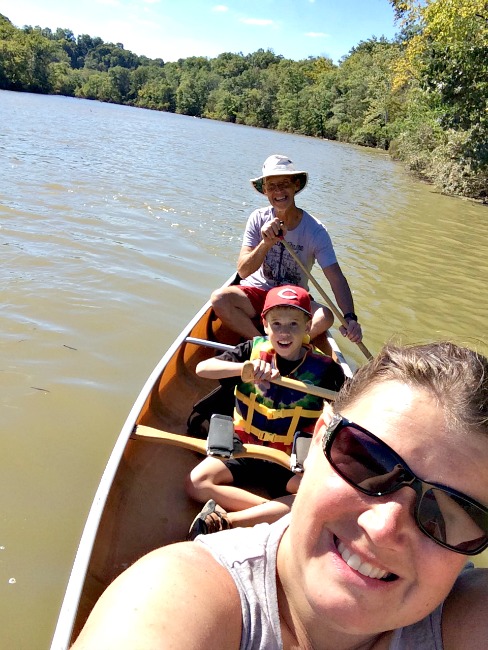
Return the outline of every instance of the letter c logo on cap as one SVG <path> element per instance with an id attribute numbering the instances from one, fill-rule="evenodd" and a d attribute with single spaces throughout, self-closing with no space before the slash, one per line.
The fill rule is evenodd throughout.
<path id="1" fill-rule="evenodd" d="M 277 295 L 281 298 L 288 300 L 293 300 L 298 299 L 298 295 L 297 292 L 292 289 L 288 288 L 287 289 L 283 289 L 278 292 Z"/>

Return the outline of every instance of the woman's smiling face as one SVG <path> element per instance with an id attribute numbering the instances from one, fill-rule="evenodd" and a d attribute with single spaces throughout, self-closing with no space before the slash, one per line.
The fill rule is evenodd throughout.
<path id="1" fill-rule="evenodd" d="M 467 558 L 440 546 L 420 531 L 412 515 L 416 492 L 408 486 L 382 498 L 367 496 L 345 482 L 330 465 L 324 455 L 320 442 L 326 427 L 319 425 L 316 430 L 299 492 L 295 501 L 290 529 L 283 539 L 281 557 L 288 557 L 295 582 L 302 586 L 303 603 L 318 620 L 329 621 L 335 630 L 358 634 L 374 634 L 413 623 L 431 612 L 447 595 Z M 343 416 L 375 434 L 395 450 L 418 476 L 427 481 L 447 485 L 483 503 L 488 503 L 488 439 L 478 434 L 447 430 L 443 409 L 431 394 L 395 380 L 375 385 L 361 398 L 342 411 Z"/>

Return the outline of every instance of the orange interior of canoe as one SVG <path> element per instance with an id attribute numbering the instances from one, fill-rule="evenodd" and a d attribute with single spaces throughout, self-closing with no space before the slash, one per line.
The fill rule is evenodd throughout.
<path id="1" fill-rule="evenodd" d="M 74 640 L 84 624 L 89 613 L 105 588 L 125 569 L 146 553 L 163 545 L 185 539 L 190 523 L 201 507 L 186 496 L 184 486 L 185 478 L 194 466 L 203 459 L 201 455 L 184 447 L 170 446 L 162 440 L 141 438 L 133 433 L 127 443 L 105 505 L 96 537 L 82 594 L 72 638 Z M 197 377 L 195 369 L 198 362 L 217 353 L 214 349 L 191 343 L 183 343 L 173 354 L 148 395 L 135 424 L 186 435 L 186 423 L 193 404 L 210 391 L 218 383 Z M 188 334 L 194 337 L 234 345 L 240 338 L 217 321 L 209 309 Z M 324 344 L 325 350 L 330 354 L 330 346 Z"/>

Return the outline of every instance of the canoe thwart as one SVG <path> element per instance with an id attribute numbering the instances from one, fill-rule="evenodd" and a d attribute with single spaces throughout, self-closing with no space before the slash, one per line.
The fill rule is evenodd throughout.
<path id="1" fill-rule="evenodd" d="M 131 436 L 134 440 L 153 440 L 170 445 L 182 447 L 191 451 L 194 451 L 203 455 L 207 455 L 207 441 L 180 434 L 177 434 L 157 429 L 144 425 L 137 425 Z M 253 458 L 275 462 L 290 470 L 290 457 L 286 452 L 269 447 L 252 444 L 241 444 L 235 447 L 232 456 L 236 458 L 243 457 Z"/>
<path id="2" fill-rule="evenodd" d="M 197 345 L 212 348 L 221 351 L 230 351 L 234 350 L 235 346 L 205 339 L 198 338 L 190 336 L 185 337 L 185 343 Z"/>

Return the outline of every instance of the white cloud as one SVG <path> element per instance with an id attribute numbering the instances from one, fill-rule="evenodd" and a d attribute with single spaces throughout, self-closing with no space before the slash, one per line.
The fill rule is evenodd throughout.
<path id="1" fill-rule="evenodd" d="M 326 38 L 330 37 L 330 35 L 326 33 L 316 32 L 307 32 L 309 33 L 305 33 L 305 36 L 312 38 Z"/>
<path id="2" fill-rule="evenodd" d="M 217 5 L 212 8 L 212 11 L 219 12 L 226 12 L 230 9 L 227 6 L 223 5 Z"/>
<path id="3" fill-rule="evenodd" d="M 250 25 L 262 26 L 266 26 L 273 25 L 274 21 L 270 19 L 266 19 L 246 18 L 241 18 L 239 22 Z"/>

